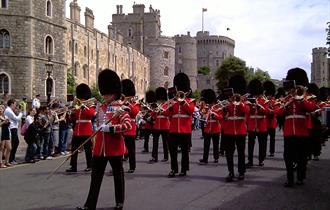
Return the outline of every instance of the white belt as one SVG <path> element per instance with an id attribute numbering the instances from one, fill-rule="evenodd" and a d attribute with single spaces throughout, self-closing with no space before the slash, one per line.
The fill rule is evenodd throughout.
<path id="1" fill-rule="evenodd" d="M 76 123 L 86 123 L 91 122 L 91 120 L 76 120 Z"/>
<path id="2" fill-rule="evenodd" d="M 158 115 L 156 118 L 158 119 L 163 118 L 169 118 L 167 117 L 162 115 Z"/>
<path id="3" fill-rule="evenodd" d="M 181 114 L 176 114 L 171 117 L 173 118 L 190 118 L 190 116 L 189 115 Z"/>
<path id="4" fill-rule="evenodd" d="M 284 118 L 286 119 L 304 119 L 307 117 L 304 115 L 289 115 Z"/>
<path id="5" fill-rule="evenodd" d="M 229 116 L 231 117 L 227 117 L 227 120 L 245 120 L 245 117 L 233 116 Z"/>
<path id="6" fill-rule="evenodd" d="M 218 120 L 209 120 L 206 122 L 218 122 Z"/>
<path id="7" fill-rule="evenodd" d="M 253 119 L 263 119 L 267 117 L 264 115 L 253 115 L 248 118 Z"/>

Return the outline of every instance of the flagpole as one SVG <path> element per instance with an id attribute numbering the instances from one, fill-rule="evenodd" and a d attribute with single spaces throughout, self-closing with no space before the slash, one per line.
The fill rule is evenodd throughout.
<path id="1" fill-rule="evenodd" d="M 204 31 L 204 7 L 202 10 L 202 34 Z"/>

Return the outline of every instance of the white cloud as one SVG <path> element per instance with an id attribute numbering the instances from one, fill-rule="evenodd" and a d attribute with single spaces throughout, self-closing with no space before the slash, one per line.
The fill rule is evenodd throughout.
<path id="1" fill-rule="evenodd" d="M 160 9 L 162 27 L 163 35 L 172 36 L 178 34 L 184 34 L 189 31 L 194 34 L 201 29 L 201 18 L 202 8 L 208 9 L 204 16 L 205 30 L 209 30 L 211 34 L 231 36 L 236 42 L 235 55 L 245 60 L 248 66 L 258 67 L 269 72 L 272 77 L 279 79 L 285 77 L 286 72 L 289 68 L 298 66 L 306 69 L 310 76 L 310 65 L 311 59 L 310 55 L 313 47 L 325 46 L 325 32 L 326 22 L 330 20 L 329 16 L 329 12 L 330 1 L 326 0 L 234 0 L 169 0 L 165 1 L 155 0 L 145 0 L 137 3 L 142 3 L 146 5 L 146 10 L 148 10 L 150 4 L 156 9 Z M 116 5 L 119 4 L 123 5 L 123 13 L 132 13 L 133 0 L 118 0 L 114 1 L 104 0 L 77 0 L 82 9 L 82 16 L 81 21 L 84 22 L 83 13 L 86 6 L 90 8 L 94 11 L 95 19 L 95 26 L 100 30 L 106 32 L 107 26 L 111 21 L 111 15 L 116 12 Z M 69 11 L 68 5 L 71 1 L 67 0 L 67 11 Z M 228 26 L 230 31 L 225 31 Z"/>

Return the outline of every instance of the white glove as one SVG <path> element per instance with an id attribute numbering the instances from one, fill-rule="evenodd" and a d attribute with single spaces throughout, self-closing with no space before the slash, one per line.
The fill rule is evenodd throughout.
<path id="1" fill-rule="evenodd" d="M 108 132 L 109 130 L 109 126 L 105 124 L 101 124 L 98 128 L 97 126 L 97 130 L 101 130 L 103 132 Z"/>

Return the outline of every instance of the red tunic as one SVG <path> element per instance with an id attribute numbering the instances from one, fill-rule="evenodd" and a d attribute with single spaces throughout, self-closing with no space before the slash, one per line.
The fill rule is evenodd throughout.
<path id="1" fill-rule="evenodd" d="M 130 109 L 129 115 L 130 115 L 132 129 L 124 133 L 124 136 L 135 136 L 136 134 L 136 121 L 135 123 L 136 116 L 140 110 L 140 104 L 139 104 L 135 102 L 134 103 L 130 103 L 128 106 Z"/>
<path id="2" fill-rule="evenodd" d="M 92 123 L 91 121 L 96 112 L 95 113 L 95 108 L 91 107 L 87 107 L 85 108 L 81 108 L 74 111 L 73 114 L 72 118 L 75 120 L 75 124 L 73 132 L 74 137 L 75 136 L 90 136 L 93 134 Z"/>
<path id="3" fill-rule="evenodd" d="M 285 104 L 287 104 L 286 106 L 282 106 L 279 110 L 279 115 L 283 115 L 285 116 L 285 120 L 284 125 L 283 134 L 285 137 L 290 136 L 301 136 L 305 137 L 309 136 L 309 134 L 307 122 L 306 117 L 306 113 L 313 111 L 313 104 L 304 99 L 302 100 L 292 100 L 292 96 L 288 96 L 290 97 L 286 97 Z"/>
<path id="4" fill-rule="evenodd" d="M 192 131 L 191 124 L 192 126 L 192 115 L 194 111 L 195 103 L 195 99 L 185 98 L 186 99 L 182 102 L 177 101 L 177 99 L 174 99 L 172 103 L 172 107 L 168 109 L 161 114 L 163 114 L 170 117 L 170 133 L 181 133 L 190 134 Z"/>
<path id="5" fill-rule="evenodd" d="M 280 104 L 276 102 L 277 101 L 273 98 L 275 97 L 271 97 L 267 99 L 269 99 L 269 114 L 267 116 L 267 128 L 269 128 L 276 129 L 277 125 L 276 115 L 277 115 L 278 110 L 280 106 Z"/>
<path id="6" fill-rule="evenodd" d="M 205 119 L 206 125 L 205 123 L 204 131 L 205 133 L 212 134 L 220 133 L 221 132 L 221 128 L 222 112 L 220 108 L 219 107 L 215 107 L 214 104 L 209 105 L 211 106 L 204 107 L 206 113 L 203 119 Z M 211 108 L 208 107 L 212 106 L 211 107 Z"/>
<path id="7" fill-rule="evenodd" d="M 161 112 L 153 112 L 152 115 L 155 120 L 154 122 L 153 129 L 158 130 L 169 130 L 170 128 L 170 122 L 168 116 L 163 115 Z M 164 102 L 166 103 L 163 103 L 159 104 L 159 107 L 163 110 L 167 110 L 168 108 L 168 103 Z"/>
<path id="8" fill-rule="evenodd" d="M 102 156 L 106 157 L 111 156 L 119 156 L 124 155 L 127 151 L 124 142 L 123 133 L 131 129 L 132 129 L 130 117 L 127 112 L 124 112 L 118 116 L 114 117 L 108 125 L 114 126 L 114 134 L 110 134 L 109 132 L 104 132 L 100 131 L 96 136 L 96 138 L 93 150 L 93 156 Z M 111 119 L 116 110 L 122 106 L 117 100 L 109 104 L 103 104 L 97 108 L 98 114 L 97 118 L 98 126 L 106 122 Z"/>
<path id="9" fill-rule="evenodd" d="M 257 105 L 254 106 L 254 105 L 249 104 L 250 108 L 250 112 L 247 118 L 248 131 L 265 132 L 267 132 L 267 115 L 269 114 L 269 110 L 268 103 L 266 103 L 266 100 L 262 97 L 257 97 L 256 100 L 257 104 L 259 104 L 259 106 Z"/>
<path id="10" fill-rule="evenodd" d="M 246 119 L 246 115 L 250 112 L 250 110 L 249 106 L 244 103 L 240 103 L 239 105 L 234 105 L 231 101 L 226 107 L 224 114 L 223 112 L 224 120 L 222 125 L 223 131 L 224 129 L 224 134 L 229 135 L 246 135 L 247 133 Z"/>

